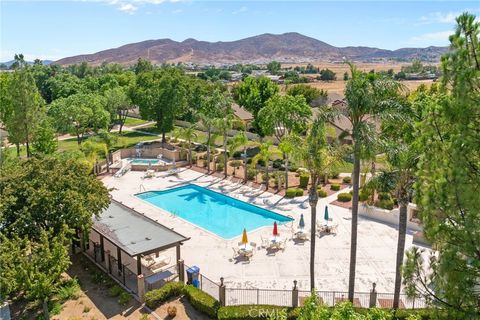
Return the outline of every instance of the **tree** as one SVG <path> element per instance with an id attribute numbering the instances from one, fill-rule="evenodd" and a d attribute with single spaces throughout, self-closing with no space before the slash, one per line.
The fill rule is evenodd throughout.
<path id="1" fill-rule="evenodd" d="M 260 161 L 264 163 L 265 167 L 265 178 L 266 190 L 268 190 L 269 186 L 269 163 L 271 158 L 273 154 L 271 150 L 270 151 L 271 144 L 270 142 L 261 143 L 259 147 L 260 149 L 259 153 L 255 155 L 252 159 L 251 165 L 254 169 L 258 163 Z"/>
<path id="2" fill-rule="evenodd" d="M 284 143 L 289 143 L 293 150 L 292 155 L 297 161 L 301 161 L 310 173 L 310 177 L 311 185 L 309 191 L 309 202 L 311 209 L 311 230 L 310 243 L 311 247 L 310 254 L 310 287 L 313 292 L 315 285 L 315 274 L 314 270 L 315 262 L 316 223 L 316 208 L 318 201 L 318 194 L 317 189 L 320 177 L 325 168 L 325 161 L 327 152 L 327 144 L 325 126 L 325 121 L 318 117 L 310 127 L 304 139 L 297 135 L 288 136 Z"/>
<path id="3" fill-rule="evenodd" d="M 327 68 L 326 69 L 322 69 L 320 72 L 319 80 L 326 81 L 331 81 L 336 80 L 336 74 L 331 70 Z"/>
<path id="4" fill-rule="evenodd" d="M 231 129 L 232 129 L 233 121 L 234 119 L 232 114 L 228 114 L 224 117 L 215 119 L 215 123 L 214 126 L 219 134 L 222 136 L 223 144 L 222 142 L 223 147 L 224 163 L 224 173 L 225 179 L 227 176 L 227 165 L 228 161 L 227 144 L 228 134 Z"/>
<path id="5" fill-rule="evenodd" d="M 121 134 L 124 125 L 129 111 L 134 108 L 125 90 L 121 87 L 114 87 L 116 88 L 105 90 L 104 94 L 106 101 L 106 109 L 110 115 L 110 119 L 109 132 L 117 123 L 119 126 L 119 133 Z"/>
<path id="6" fill-rule="evenodd" d="M 247 165 L 246 148 L 247 146 L 249 141 L 247 136 L 245 132 L 241 132 L 236 134 L 233 138 L 228 141 L 228 147 L 229 151 L 228 151 L 230 155 L 233 155 L 237 148 L 243 147 L 243 155 L 244 177 L 244 181 L 246 184 L 248 178 L 247 173 Z"/>
<path id="7" fill-rule="evenodd" d="M 58 147 L 58 143 L 55 138 L 56 138 L 56 132 L 52 123 L 51 119 L 45 116 L 43 120 L 39 123 L 34 139 L 32 143 L 33 150 L 35 154 L 47 155 L 52 154 L 56 151 Z"/>
<path id="8" fill-rule="evenodd" d="M 358 71 L 354 65 L 350 65 L 351 73 L 351 78 L 347 83 L 345 91 L 345 95 L 347 104 L 346 108 L 339 110 L 349 121 L 352 126 L 351 132 L 347 133 L 352 137 L 353 143 L 353 163 L 354 165 L 352 177 L 353 192 L 352 197 L 351 251 L 350 256 L 349 285 L 348 299 L 353 302 L 355 283 L 356 253 L 357 245 L 358 209 L 358 203 L 360 171 L 360 160 L 363 154 L 368 154 L 368 147 L 377 137 L 375 126 L 375 122 L 384 118 L 393 118 L 399 105 L 398 97 L 401 86 L 390 78 L 381 76 L 376 74 L 368 74 Z"/>
<path id="9" fill-rule="evenodd" d="M 425 262 L 419 250 L 409 252 L 403 270 L 407 291 L 411 295 L 422 295 L 439 305 L 448 313 L 449 319 L 474 319 L 480 316 L 479 300 L 480 248 L 480 236 L 478 229 L 480 218 L 480 203 L 477 192 L 480 188 L 479 153 L 480 148 L 478 107 L 480 99 L 480 55 L 478 35 L 480 26 L 473 15 L 465 13 L 456 18 L 457 25 L 455 32 L 450 38 L 450 50 L 442 59 L 443 76 L 439 87 L 425 95 L 421 101 L 421 119 L 417 126 L 416 143 L 420 148 L 420 156 L 417 173 L 418 180 L 415 186 L 417 204 L 420 212 L 425 235 L 439 253 Z"/>
<path id="10" fill-rule="evenodd" d="M 343 80 L 346 81 L 350 80 L 349 79 L 349 75 L 347 71 L 346 71 L 343 76 Z"/>
<path id="11" fill-rule="evenodd" d="M 258 134 L 263 135 L 257 122 L 257 114 L 265 105 L 269 98 L 277 94 L 279 90 L 277 85 L 272 82 L 271 80 L 266 77 L 260 77 L 258 78 L 249 76 L 241 83 L 235 86 L 233 90 L 233 95 L 236 102 L 241 106 L 252 113 L 254 117 L 254 120 L 252 126 L 257 129 Z"/>
<path id="12" fill-rule="evenodd" d="M 327 92 L 322 89 L 321 90 L 305 84 L 297 84 L 299 85 L 295 85 L 288 88 L 287 93 L 288 95 L 293 96 L 303 95 L 307 103 L 310 104 L 315 100 L 319 99 L 320 98 L 326 99 L 327 97 Z"/>
<path id="13" fill-rule="evenodd" d="M 136 75 L 138 75 L 144 72 L 149 72 L 154 70 L 152 63 L 149 60 L 141 58 L 138 58 L 137 62 L 133 68 Z"/>
<path id="14" fill-rule="evenodd" d="M 311 116 L 311 109 L 302 95 L 296 96 L 281 96 L 277 95 L 269 99 L 264 107 L 258 112 L 259 123 L 262 130 L 266 135 L 274 135 L 278 141 L 282 141 L 286 137 L 292 133 L 300 133 L 306 129 L 306 124 Z M 283 152 L 283 157 L 285 160 L 285 188 L 288 188 L 288 153 Z"/>
<path id="15" fill-rule="evenodd" d="M 28 66 L 28 64 L 24 59 L 24 55 L 20 53 L 21 54 L 15 54 L 14 57 L 14 61 L 11 66 L 10 69 L 15 70 L 24 68 Z"/>
<path id="16" fill-rule="evenodd" d="M 111 171 L 110 170 L 110 166 L 111 152 L 114 147 L 114 145 L 118 143 L 119 139 L 117 135 L 107 132 L 109 131 L 102 130 L 95 136 L 93 140 L 98 142 L 104 145 L 103 152 L 105 154 L 107 167 L 107 172 Z"/>
<path id="17" fill-rule="evenodd" d="M 188 156 L 189 166 L 192 167 L 192 158 L 193 160 L 192 153 L 192 141 L 198 137 L 197 133 L 196 132 L 196 124 L 192 124 L 187 127 L 183 127 L 179 129 L 179 136 L 184 139 L 185 139 L 188 144 Z"/>
<path id="18" fill-rule="evenodd" d="M 59 160 L 55 158 L 48 157 L 44 159 L 31 158 L 25 161 L 19 161 L 11 165 L 5 166 L 0 169 L 0 219 L 3 234 L 8 237 L 15 235 L 22 238 L 27 237 L 32 240 L 40 240 L 41 230 L 51 230 L 55 233 L 61 232 L 65 224 L 69 230 L 77 230 L 88 231 L 92 223 L 92 216 L 100 214 L 102 210 L 106 208 L 110 202 L 107 190 L 103 183 L 90 174 L 90 166 L 77 160 Z"/>
<path id="19" fill-rule="evenodd" d="M 32 75 L 26 68 L 15 71 L 8 83 L 6 102 L 3 119 L 6 128 L 9 134 L 9 141 L 17 146 L 17 155 L 19 155 L 19 148 L 20 144 L 26 144 L 27 157 L 31 156 L 30 144 L 33 139 L 39 124 L 39 119 L 43 118 L 45 111 L 43 105 L 44 101 L 39 93 Z"/>
<path id="20" fill-rule="evenodd" d="M 51 77 L 47 80 L 45 82 L 44 95 L 46 101 L 51 102 L 62 97 L 65 98 L 75 94 L 84 93 L 88 91 L 85 86 L 85 82 L 84 82 L 74 75 L 69 73 L 63 72 Z"/>
<path id="21" fill-rule="evenodd" d="M 281 67 L 281 66 L 280 62 L 275 61 L 271 61 L 267 66 L 267 70 L 273 75 L 277 74 L 280 71 Z"/>
<path id="22" fill-rule="evenodd" d="M 138 75 L 135 89 L 133 95 L 133 102 L 139 106 L 142 118 L 150 120 L 156 121 L 156 127 L 162 132 L 162 143 L 166 142 L 165 134 L 173 129 L 174 125 L 174 120 L 183 112 L 186 107 L 187 99 L 187 93 L 185 77 L 182 71 L 177 68 L 167 67 L 148 72 L 143 72 Z"/>
<path id="23" fill-rule="evenodd" d="M 61 132 L 67 132 L 76 136 L 78 145 L 81 144 L 85 134 L 90 131 L 97 132 L 101 129 L 106 129 L 108 125 L 110 117 L 109 113 L 105 109 L 106 102 L 104 97 L 96 94 L 76 94 L 65 98 L 61 98 L 53 102 L 50 106 L 48 113 L 53 118 L 57 128 Z"/>

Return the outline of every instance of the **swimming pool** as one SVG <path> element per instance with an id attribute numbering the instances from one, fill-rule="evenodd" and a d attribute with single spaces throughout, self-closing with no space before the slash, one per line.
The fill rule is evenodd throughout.
<path id="1" fill-rule="evenodd" d="M 164 162 L 159 159 L 155 159 L 139 158 L 128 158 L 128 160 L 131 164 L 138 165 L 157 165 L 161 163 L 159 162 Z"/>
<path id="2" fill-rule="evenodd" d="M 153 191 L 137 194 L 137 197 L 184 219 L 225 239 L 230 239 L 240 235 L 245 227 L 247 231 L 252 231 L 261 227 L 268 226 L 273 226 L 274 221 L 281 224 L 286 223 L 293 220 L 293 219 L 230 197 L 193 184 L 187 185 L 162 191 Z"/>

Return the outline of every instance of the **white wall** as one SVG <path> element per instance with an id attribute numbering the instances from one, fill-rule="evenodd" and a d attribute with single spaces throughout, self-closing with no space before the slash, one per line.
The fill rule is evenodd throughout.
<path id="1" fill-rule="evenodd" d="M 397 208 L 390 210 L 383 209 L 373 206 L 369 206 L 365 204 L 361 204 L 359 207 L 359 215 L 365 217 L 385 223 L 398 226 L 399 224 L 399 209 Z M 416 231 L 423 231 L 423 228 L 418 224 L 414 222 L 410 221 L 412 216 L 412 210 L 416 209 L 416 204 L 410 203 L 407 208 L 407 228 Z"/>

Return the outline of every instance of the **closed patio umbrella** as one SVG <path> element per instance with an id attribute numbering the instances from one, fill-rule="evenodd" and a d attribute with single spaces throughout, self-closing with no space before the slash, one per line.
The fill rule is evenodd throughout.
<path id="1" fill-rule="evenodd" d="M 325 206 L 324 220 L 327 221 L 329 220 L 328 207 L 329 206 Z"/>
<path id="2" fill-rule="evenodd" d="M 279 236 L 278 227 L 276 221 L 274 223 L 273 232 L 273 236 Z"/>
<path id="3" fill-rule="evenodd" d="M 305 228 L 305 223 L 303 214 L 302 213 L 300 219 L 299 224 L 299 228 L 301 229 Z"/>

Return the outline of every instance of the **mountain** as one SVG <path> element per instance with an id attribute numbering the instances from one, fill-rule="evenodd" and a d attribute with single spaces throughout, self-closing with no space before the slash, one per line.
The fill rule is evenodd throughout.
<path id="1" fill-rule="evenodd" d="M 85 54 L 61 59 L 55 62 L 64 65 L 86 62 L 93 64 L 109 63 L 132 64 L 136 62 L 138 58 L 146 58 L 157 64 L 166 62 L 173 63 L 179 62 L 190 63 L 195 63 L 203 65 L 214 64 L 253 63 L 267 63 L 272 60 L 283 62 L 318 62 L 323 61 L 328 62 L 341 61 L 345 59 L 362 62 L 385 60 L 398 60 L 403 61 L 418 58 L 425 61 L 438 61 L 441 55 L 447 51 L 447 47 L 409 48 L 402 48 L 395 51 L 368 47 L 336 47 L 316 39 L 297 33 L 285 33 L 280 35 L 264 34 L 230 42 L 210 42 L 187 39 L 181 42 L 174 41 L 170 39 L 148 40 L 98 52 L 93 54 Z"/>
<path id="2" fill-rule="evenodd" d="M 7 67 L 5 68 L 10 68 L 10 66 L 16 61 L 14 60 L 9 60 L 11 61 L 1 62 L 0 61 L 0 65 L 3 65 Z M 54 62 L 55 61 L 49 60 L 42 60 L 42 62 L 44 65 L 48 65 Z M 26 61 L 27 64 L 31 65 L 35 62 L 31 61 Z"/>

